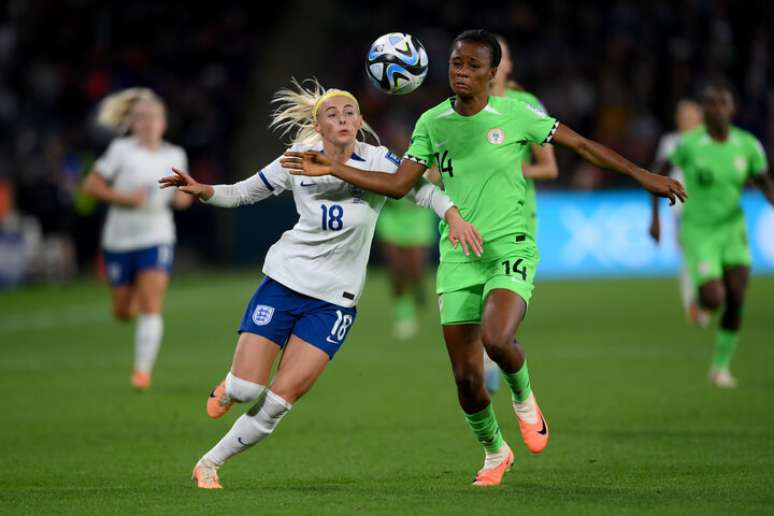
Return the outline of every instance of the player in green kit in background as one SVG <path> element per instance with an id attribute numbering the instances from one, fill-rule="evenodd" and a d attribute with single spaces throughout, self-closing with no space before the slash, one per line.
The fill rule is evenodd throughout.
<path id="1" fill-rule="evenodd" d="M 553 147 L 549 142 L 542 146 L 535 144 L 525 146 L 522 156 L 522 172 L 525 182 L 524 214 L 527 218 L 528 230 L 535 240 L 537 240 L 537 205 L 535 181 L 552 180 L 558 178 L 558 169 Z M 490 95 L 515 99 L 526 103 L 535 109 L 546 112 L 545 108 L 538 98 L 524 89 L 521 85 L 510 78 L 514 67 L 510 46 L 502 35 L 495 35 L 500 44 L 502 53 L 501 61 L 490 87 Z M 500 380 L 500 370 L 496 363 L 485 353 L 484 358 L 485 386 L 488 392 L 492 394 L 499 390 Z"/>
<path id="2" fill-rule="evenodd" d="M 423 298 L 422 281 L 430 247 L 434 242 L 436 233 L 434 226 L 437 220 L 429 210 L 418 209 L 404 198 L 400 200 L 388 200 L 381 212 L 377 223 L 376 234 L 382 245 L 387 263 L 391 282 L 394 303 L 393 324 L 393 332 L 396 338 L 403 340 L 413 337 L 418 332 L 417 305 Z"/>
<path id="3" fill-rule="evenodd" d="M 735 108 L 731 89 L 726 83 L 717 81 L 704 88 L 702 99 L 704 125 L 685 134 L 661 172 L 668 174 L 673 165 L 682 169 L 690 199 L 684 206 L 680 230 L 680 240 L 683 248 L 685 263 L 693 281 L 701 307 L 714 312 L 723 309 L 709 376 L 710 382 L 720 387 L 731 388 L 736 386 L 736 381 L 730 372 L 730 363 L 736 348 L 751 260 L 746 233 L 746 224 L 740 201 L 744 186 L 750 181 L 760 189 L 770 203 L 774 206 L 774 183 L 767 172 L 768 166 L 763 147 L 753 135 L 731 124 Z M 657 242 L 660 237 L 658 206 L 654 203 L 651 234 Z"/>
<path id="4" fill-rule="evenodd" d="M 531 452 L 540 453 L 548 443 L 549 430 L 531 388 L 524 350 L 514 339 L 532 294 L 538 251 L 524 215 L 525 188 L 521 160 L 524 149 L 532 143 L 541 145 L 553 141 L 568 147 L 591 163 L 632 177 L 651 193 L 675 200 L 684 198 L 683 185 L 672 179 L 645 171 L 604 146 L 584 138 L 556 120 L 522 102 L 490 95 L 489 89 L 501 59 L 501 48 L 494 35 L 485 30 L 464 31 L 452 42 L 448 74 L 453 96 L 425 112 L 416 123 L 411 145 L 395 174 L 357 169 L 336 163 L 318 152 L 286 152 L 282 165 L 294 174 L 316 176 L 332 174 L 356 186 L 396 198 L 405 195 L 433 163 L 442 174 L 445 190 L 467 221 L 479 228 L 483 241 L 483 250 L 476 243 L 473 254 L 463 242 L 461 252 L 456 243 L 441 242 L 437 286 L 443 333 L 464 418 L 485 451 L 484 465 L 477 473 L 474 486 L 498 485 L 514 461 L 514 454 L 504 440 L 488 394 L 484 386 L 483 349 L 501 368 L 512 393 L 513 408 L 523 441 Z M 449 227 L 442 225 L 444 238 Z"/>

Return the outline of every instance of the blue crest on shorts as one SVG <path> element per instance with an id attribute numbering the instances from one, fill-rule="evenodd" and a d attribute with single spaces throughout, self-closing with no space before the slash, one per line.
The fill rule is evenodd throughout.
<path id="1" fill-rule="evenodd" d="M 264 326 L 270 323 L 274 313 L 275 308 L 270 306 L 264 305 L 257 305 L 254 310 L 252 316 L 252 321 L 258 326 Z"/>

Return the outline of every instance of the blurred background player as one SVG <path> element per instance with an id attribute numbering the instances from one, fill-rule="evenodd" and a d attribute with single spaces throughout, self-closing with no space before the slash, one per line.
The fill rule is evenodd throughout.
<path id="1" fill-rule="evenodd" d="M 159 190 L 156 183 L 174 167 L 184 168 L 188 165 L 184 149 L 163 140 L 167 122 L 164 104 L 154 92 L 145 88 L 131 88 L 106 97 L 99 107 L 98 123 L 114 130 L 121 136 L 129 131 L 129 135 L 114 139 L 105 152 L 95 163 L 83 186 L 86 193 L 110 205 L 102 233 L 102 250 L 111 292 L 113 313 L 118 320 L 127 321 L 136 319 L 134 365 L 131 383 L 137 389 L 146 390 L 150 388 L 152 371 L 159 351 L 163 334 L 162 307 L 174 258 L 175 228 L 171 207 L 182 209 L 189 207 L 193 199 L 181 192 Z"/>
<path id="2" fill-rule="evenodd" d="M 357 303 L 362 292 L 373 234 L 385 197 L 367 192 L 336 178 L 300 178 L 291 176 L 277 159 L 252 177 L 233 185 L 202 185 L 180 171 L 161 180 L 162 187 L 179 186 L 180 190 L 216 206 L 231 207 L 254 203 L 291 190 L 300 219 L 267 253 L 263 269 L 265 276 L 246 308 L 239 330 L 239 336 L 231 368 L 226 377 L 213 391 L 207 403 L 208 416 L 221 417 L 237 402 L 259 401 L 248 413 L 240 417 L 225 436 L 197 462 L 193 474 L 199 488 L 212 489 L 222 488 L 217 471 L 227 459 L 266 438 L 290 409 L 314 384 L 344 342 L 355 320 Z M 364 130 L 379 140 L 363 120 L 357 100 L 350 92 L 334 89 L 326 90 L 313 80 L 309 90 L 294 82 L 295 89 L 280 90 L 274 97 L 278 105 L 271 125 L 294 136 L 293 150 L 302 151 L 312 149 L 323 152 L 329 159 L 359 167 L 396 170 L 400 160 L 386 148 L 359 142 L 356 137 Z M 426 183 L 411 193 L 418 206 L 430 207 L 452 227 L 450 238 L 459 239 L 465 248 L 478 237 L 472 225 L 465 223 L 445 194 L 432 184 Z M 283 355 L 270 385 L 270 372 L 281 349 Z"/>
<path id="3" fill-rule="evenodd" d="M 709 381 L 719 387 L 734 388 L 737 382 L 730 372 L 730 364 L 736 348 L 751 260 L 745 217 L 740 202 L 742 191 L 749 180 L 759 188 L 770 204 L 774 205 L 774 183 L 768 173 L 768 164 L 762 145 L 752 134 L 732 125 L 735 105 L 731 88 L 723 81 L 714 81 L 702 91 L 704 125 L 684 134 L 662 171 L 667 174 L 674 165 L 683 171 L 687 192 L 690 196 L 684 207 L 680 228 L 680 237 L 685 261 L 700 307 L 713 312 L 723 309 L 715 342 L 715 349 L 709 373 Z M 660 238 L 658 205 L 654 202 L 651 234 L 657 242 Z"/>
<path id="4" fill-rule="evenodd" d="M 652 170 L 663 170 L 665 164 L 678 145 L 682 135 L 700 126 L 703 122 L 703 117 L 701 106 L 692 100 L 682 99 L 677 103 L 674 118 L 676 130 L 663 135 L 658 144 Z M 695 300 L 695 290 L 692 284 L 691 277 L 683 259 L 678 274 L 680 295 L 687 319 L 692 323 L 704 327 L 709 323 L 710 315 L 706 310 L 701 308 Z M 671 207 L 675 223 L 676 233 L 679 233 L 680 221 L 684 204 L 678 203 Z M 684 174 L 678 166 L 673 166 L 669 175 L 684 184 Z M 651 225 L 651 236 L 655 237 L 655 228 Z M 654 197 L 651 202 L 656 203 L 659 201 Z"/>
<path id="5" fill-rule="evenodd" d="M 528 229 L 537 241 L 537 204 L 535 180 L 552 180 L 558 178 L 558 169 L 553 147 L 549 142 L 542 146 L 534 144 L 525 147 L 522 156 L 522 171 L 525 181 L 525 195 L 524 214 L 527 219 Z M 496 35 L 502 51 L 501 61 L 490 89 L 492 95 L 516 99 L 526 103 L 534 109 L 547 113 L 543 105 L 536 96 L 526 91 L 522 85 L 512 79 L 514 64 L 509 44 L 503 36 Z M 484 352 L 485 387 L 491 395 L 498 390 L 500 385 L 500 371 L 498 365 Z"/>
<path id="6" fill-rule="evenodd" d="M 522 150 L 531 143 L 542 144 L 555 140 L 595 164 L 637 180 L 644 189 L 673 201 L 685 198 L 681 184 L 641 169 L 605 146 L 582 137 L 543 112 L 530 108 L 527 104 L 490 95 L 490 85 L 501 59 L 501 47 L 492 33 L 481 29 L 462 32 L 451 42 L 447 77 L 454 96 L 423 113 L 415 125 L 411 145 L 395 173 L 361 170 L 332 160 L 321 152 L 288 152 L 283 163 L 295 173 L 317 178 L 330 174 L 367 190 L 398 198 L 412 189 L 428 167 L 436 163 L 448 195 L 481 231 L 485 246 L 482 255 L 462 255 L 442 238 L 437 287 L 443 332 L 460 406 L 469 427 L 485 450 L 485 460 L 472 485 L 481 486 L 499 485 L 514 461 L 514 453 L 504 439 L 484 383 L 483 362 L 484 350 L 498 363 L 512 392 L 512 407 L 524 443 L 531 452 L 540 453 L 546 448 L 550 432 L 533 393 L 524 350 L 515 338 L 531 298 L 539 254 L 524 213 L 524 178 L 512 169 L 521 166 Z"/>
<path id="7" fill-rule="evenodd" d="M 396 200 L 388 199 L 379 217 L 375 234 L 381 242 L 389 273 L 393 299 L 393 332 L 395 337 L 402 340 L 412 338 L 418 332 L 417 306 L 424 303 L 423 279 L 431 247 L 436 240 L 435 219 L 432 212 L 421 208 L 405 199 Z"/>

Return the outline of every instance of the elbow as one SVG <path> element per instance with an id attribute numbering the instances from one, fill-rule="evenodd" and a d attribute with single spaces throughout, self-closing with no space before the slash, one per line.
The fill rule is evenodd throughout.
<path id="1" fill-rule="evenodd" d="M 403 180 L 398 182 L 390 191 L 387 195 L 391 198 L 396 199 L 400 199 L 406 195 L 414 186 L 412 182 Z"/>

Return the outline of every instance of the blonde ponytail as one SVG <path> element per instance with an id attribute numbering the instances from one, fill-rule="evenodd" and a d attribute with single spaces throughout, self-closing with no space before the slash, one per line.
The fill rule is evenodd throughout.
<path id="1" fill-rule="evenodd" d="M 272 101 L 276 106 L 271 116 L 272 120 L 268 127 L 279 131 L 281 138 L 289 134 L 293 143 L 313 144 L 321 141 L 321 136 L 315 129 L 316 112 L 322 102 L 333 96 L 340 95 L 347 96 L 357 101 L 348 91 L 332 89 L 327 90 L 315 79 L 307 79 L 300 84 L 295 78 L 291 78 L 291 87 L 278 90 L 274 95 Z M 364 120 L 360 132 L 362 139 L 371 136 L 378 144 L 380 140 L 375 132 Z M 306 88 L 304 84 L 310 85 Z"/>
<path id="2" fill-rule="evenodd" d="M 107 96 L 100 104 L 97 116 L 97 122 L 101 125 L 111 129 L 121 134 L 127 133 L 131 125 L 131 117 L 134 106 L 141 100 L 149 100 L 157 102 L 163 106 L 163 102 L 152 90 L 147 88 L 136 87 L 134 88 L 129 88 Z"/>

